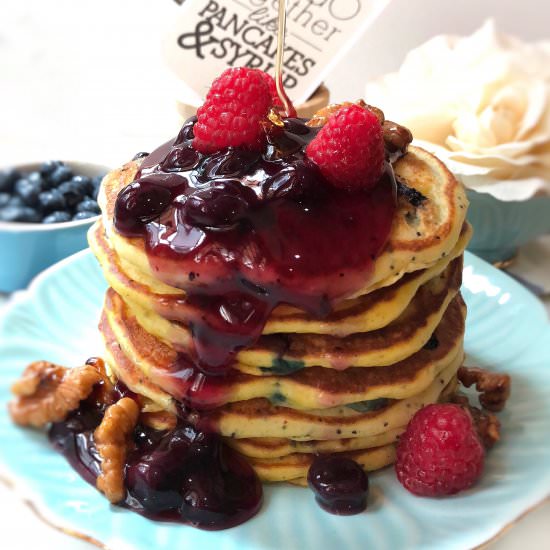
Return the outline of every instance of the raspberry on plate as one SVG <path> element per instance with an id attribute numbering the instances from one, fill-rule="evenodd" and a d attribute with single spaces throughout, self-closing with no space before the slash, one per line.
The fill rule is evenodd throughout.
<path id="1" fill-rule="evenodd" d="M 203 153 L 211 153 L 229 147 L 243 146 L 252 149 L 259 149 L 263 142 L 264 133 L 261 122 L 266 118 L 269 109 L 272 104 L 272 99 L 268 83 L 258 70 L 240 67 L 227 69 L 213 83 L 207 95 L 205 102 L 197 111 L 197 121 L 194 127 L 194 136 L 193 145 L 195 149 Z"/>
<path id="2" fill-rule="evenodd" d="M 477 434 L 470 415 L 460 406 L 453 404 L 431 404 L 418 411 L 409 423 L 397 446 L 397 457 L 395 467 L 398 478 L 402 485 L 412 493 L 419 496 L 440 496 L 453 494 L 468 488 L 477 481 L 483 470 L 485 452 Z"/>
<path id="3" fill-rule="evenodd" d="M 316 137 L 308 146 L 306 150 L 307 156 L 318 165 L 322 174 L 334 186 L 349 190 L 367 189 L 376 185 L 383 173 L 385 154 L 382 127 L 378 118 L 374 113 L 358 105 L 353 104 L 342 108 L 331 117 Z"/>

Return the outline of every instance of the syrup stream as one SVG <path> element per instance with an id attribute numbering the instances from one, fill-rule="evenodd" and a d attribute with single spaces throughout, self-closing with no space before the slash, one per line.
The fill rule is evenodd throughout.
<path id="1" fill-rule="evenodd" d="M 285 111 L 285 117 L 296 117 L 296 112 L 292 104 L 284 89 L 283 80 L 282 69 L 286 27 L 286 0 L 278 0 L 278 21 L 277 44 L 277 48 L 275 68 L 275 80 L 277 92 Z"/>

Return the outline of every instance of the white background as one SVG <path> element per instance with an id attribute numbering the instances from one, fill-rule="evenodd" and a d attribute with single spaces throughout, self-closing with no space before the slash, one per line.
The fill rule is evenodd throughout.
<path id="1" fill-rule="evenodd" d="M 116 166 L 140 151 L 149 150 L 177 132 L 179 122 L 175 109 L 175 90 L 161 63 L 159 42 L 162 29 L 179 8 L 172 0 L 0 0 L 0 166 L 23 161 L 57 158 L 95 161 Z M 395 0 L 327 81 L 334 100 L 361 98 L 366 79 L 397 68 L 407 50 L 439 32 L 461 33 L 472 32 L 487 16 L 494 16 L 501 28 L 527 39 L 550 38 L 550 0 Z M 0 485 L 0 549 L 5 550 L 51 549 L 62 550 L 89 550 L 89 546 L 60 535 L 40 522 L 16 499 L 11 491 Z M 550 548 L 550 503 L 531 514 L 492 547 L 496 550 L 526 550 Z"/>

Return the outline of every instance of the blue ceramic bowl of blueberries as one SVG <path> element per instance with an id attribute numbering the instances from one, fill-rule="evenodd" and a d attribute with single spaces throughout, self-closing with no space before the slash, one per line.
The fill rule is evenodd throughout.
<path id="1" fill-rule="evenodd" d="M 26 287 L 35 275 L 54 263 L 74 253 L 87 247 L 86 232 L 98 216 L 97 194 L 102 177 L 109 171 L 108 167 L 94 164 L 78 162 L 49 161 L 42 163 L 30 163 L 0 170 L 0 292 L 10 292 Z"/>

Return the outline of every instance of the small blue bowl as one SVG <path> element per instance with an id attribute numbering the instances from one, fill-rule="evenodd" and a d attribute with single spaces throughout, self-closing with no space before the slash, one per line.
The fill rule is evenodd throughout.
<path id="1" fill-rule="evenodd" d="M 468 189 L 467 194 L 470 201 L 470 206 L 468 212 L 468 220 L 474 228 L 474 233 L 468 249 L 475 254 L 492 263 L 505 262 L 513 258 L 519 247 L 542 235 L 550 233 L 550 197 L 542 196 L 533 198 L 523 201 L 502 201 L 486 193 L 481 193 Z"/>
<path id="2" fill-rule="evenodd" d="M 12 292 L 26 287 L 31 280 L 40 272 L 51 265 L 72 254 L 87 247 L 86 234 L 89 228 L 99 217 L 88 219 L 55 224 L 0 222 L 0 292 Z M 110 170 L 107 166 L 79 162 L 65 161 L 66 165 L 70 167 L 75 173 L 92 177 L 105 174 Z M 40 168 L 41 163 L 30 163 L 13 166 L 21 172 L 29 172 Z"/>

